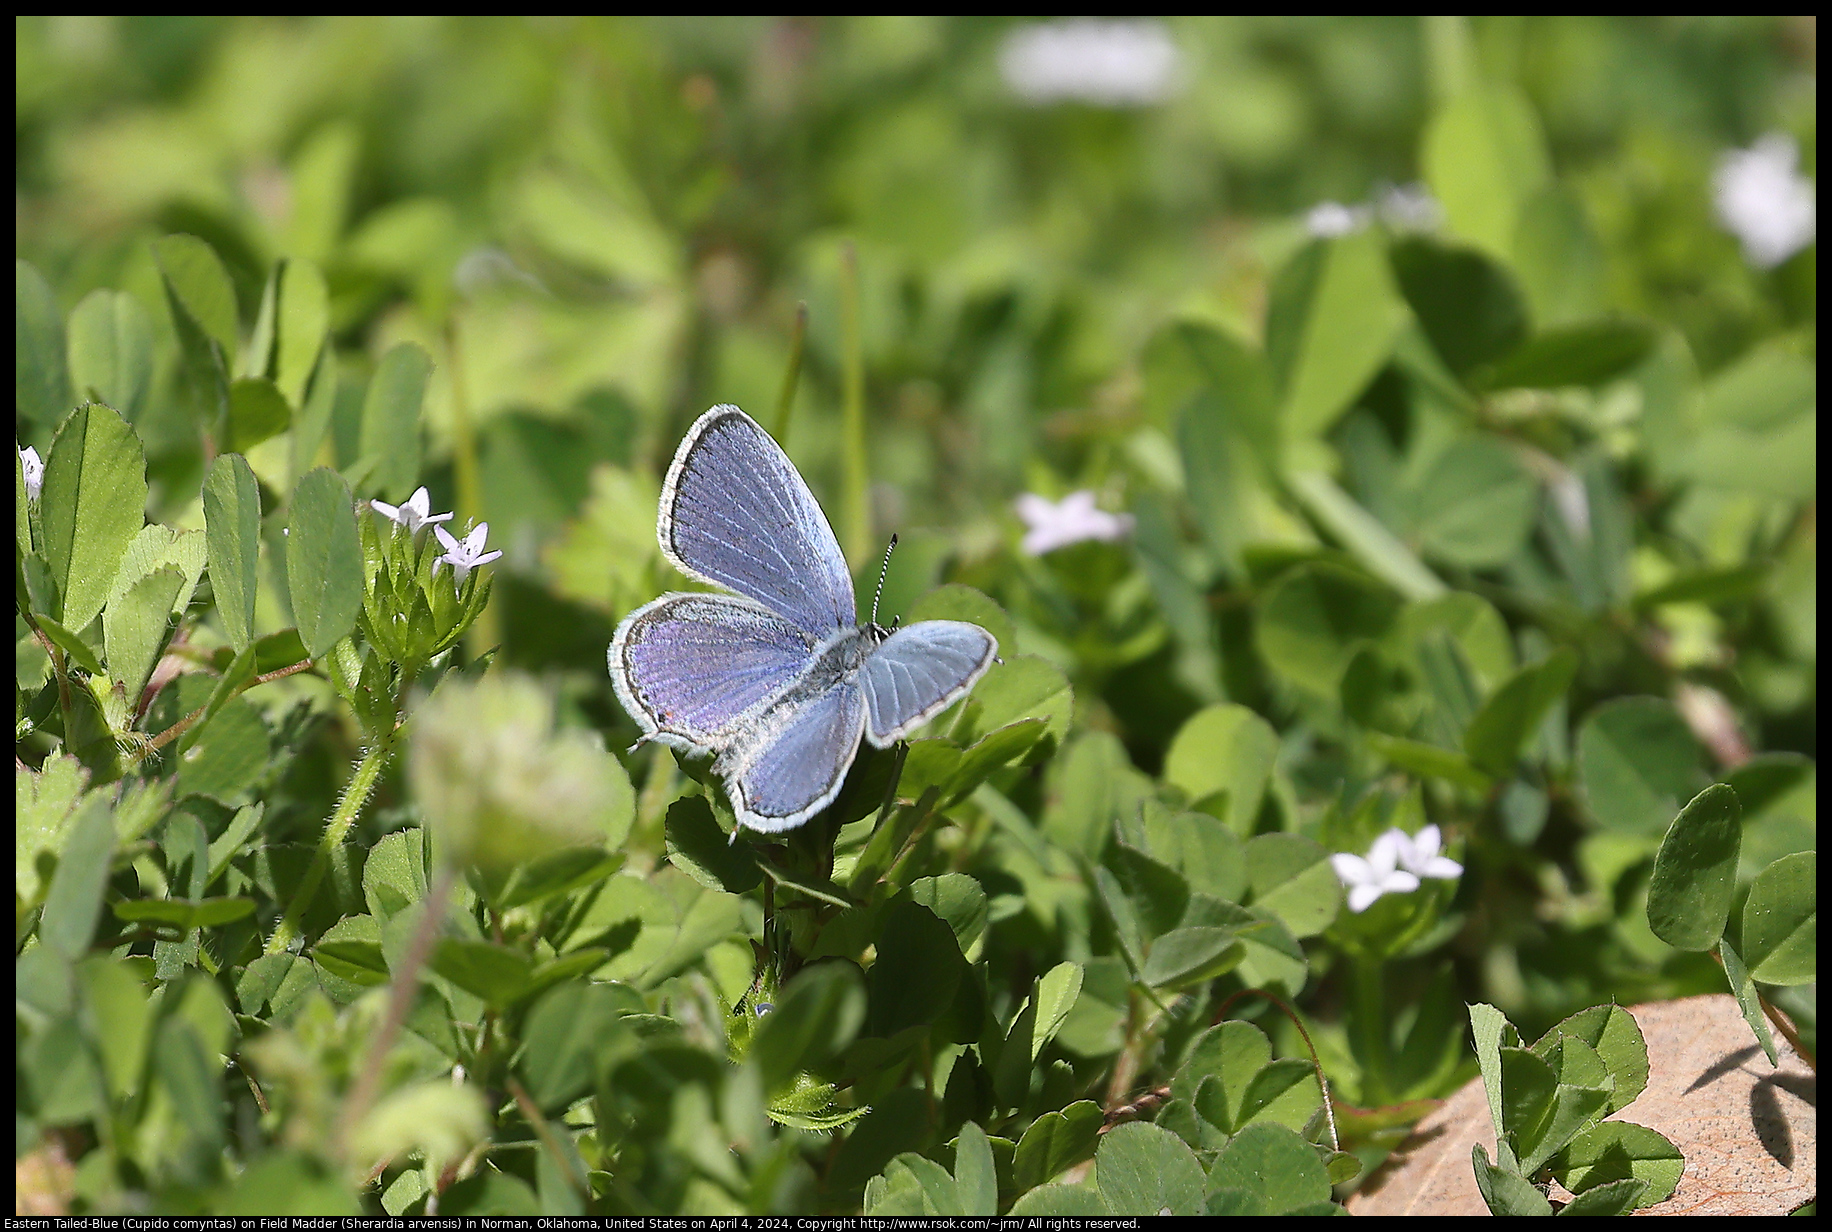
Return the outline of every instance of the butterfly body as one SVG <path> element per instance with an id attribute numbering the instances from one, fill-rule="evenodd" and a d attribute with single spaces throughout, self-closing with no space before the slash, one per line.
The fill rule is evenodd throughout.
<path id="1" fill-rule="evenodd" d="M 650 740 L 714 757 L 741 825 L 773 832 L 799 826 L 834 800 L 863 738 L 885 748 L 962 696 L 993 663 L 997 642 L 978 625 L 926 620 L 892 631 L 874 622 L 857 623 L 851 578 L 830 527 L 793 464 L 763 429 L 736 407 L 716 406 L 699 418 L 682 441 L 665 482 L 658 519 L 658 539 L 667 558 L 687 575 L 728 588 L 737 594 L 669 593 L 634 611 L 619 625 L 609 650 L 609 671 L 619 699 Z"/>

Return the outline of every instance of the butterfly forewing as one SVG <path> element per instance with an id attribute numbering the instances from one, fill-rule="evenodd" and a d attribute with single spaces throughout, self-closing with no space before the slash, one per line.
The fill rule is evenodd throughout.
<path id="1" fill-rule="evenodd" d="M 736 763 L 728 768 L 728 783 L 735 811 L 741 823 L 762 831 L 780 831 L 798 826 L 832 802 L 838 794 L 858 748 L 865 721 L 865 705 L 859 688 L 852 681 L 844 681 L 773 717 L 768 729 L 751 744 L 734 750 Z"/>
<path id="2" fill-rule="evenodd" d="M 701 748 L 719 747 L 740 728 L 739 720 L 799 676 L 808 666 L 814 642 L 806 633 L 758 604 L 722 594 L 668 594 L 629 615 L 617 630 L 609 652 L 609 670 L 620 701 L 648 732 L 677 737 Z"/>
<path id="3" fill-rule="evenodd" d="M 775 441 L 736 406 L 716 406 L 695 422 L 677 453 L 664 486 L 658 528 L 662 548 L 670 561 L 689 575 L 721 585 L 760 603 L 819 638 L 856 623 L 853 585 L 837 540 L 807 485 Z"/>
<path id="4" fill-rule="evenodd" d="M 877 747 L 886 747 L 938 713 L 967 691 L 989 668 L 997 651 L 997 641 L 981 627 L 960 621 L 937 621 L 918 622 L 894 632 L 864 663 L 857 678 L 867 706 L 867 736 Z"/>

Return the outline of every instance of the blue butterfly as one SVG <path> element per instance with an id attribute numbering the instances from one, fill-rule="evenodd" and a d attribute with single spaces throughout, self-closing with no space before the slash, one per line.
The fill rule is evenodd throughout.
<path id="1" fill-rule="evenodd" d="M 864 737 L 879 749 L 890 746 L 965 694 L 995 662 L 997 640 L 976 624 L 927 620 L 889 631 L 874 620 L 858 625 L 852 581 L 835 535 L 805 482 L 781 448 L 757 423 L 735 406 L 719 405 L 699 417 L 682 440 L 666 477 L 658 513 L 658 537 L 665 557 L 687 576 L 727 588 L 737 594 L 668 593 L 631 613 L 618 626 L 608 652 L 609 673 L 619 700 L 650 740 L 715 758 L 712 769 L 723 778 L 739 824 L 768 833 L 796 828 L 832 803 Z"/>

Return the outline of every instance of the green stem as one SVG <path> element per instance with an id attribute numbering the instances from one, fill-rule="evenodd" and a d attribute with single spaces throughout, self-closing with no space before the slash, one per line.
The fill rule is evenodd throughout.
<path id="1" fill-rule="evenodd" d="M 300 925 L 316 894 L 329 867 L 331 856 L 342 843 L 373 791 L 394 747 L 400 729 L 396 728 L 376 742 L 360 760 L 326 828 L 312 862 L 292 901 L 265 947 L 265 954 L 284 953 L 299 936 Z"/>
<path id="2" fill-rule="evenodd" d="M 842 455 L 843 467 L 842 511 L 843 547 L 850 560 L 862 560 L 871 553 L 871 534 L 867 489 L 868 475 L 865 440 L 864 375 L 856 251 L 849 241 L 841 249 L 841 292 L 843 387 Z"/>
<path id="3" fill-rule="evenodd" d="M 803 361 L 805 338 L 809 309 L 804 301 L 798 305 L 791 338 L 789 361 L 779 395 L 772 432 L 779 445 L 786 443 L 798 383 Z"/>

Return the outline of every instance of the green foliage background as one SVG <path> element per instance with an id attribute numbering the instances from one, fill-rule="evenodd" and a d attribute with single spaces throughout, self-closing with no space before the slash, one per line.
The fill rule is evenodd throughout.
<path id="1" fill-rule="evenodd" d="M 1322 1201 L 1357 1168 L 1296 1141 L 1321 1138 L 1302 1040 L 1257 997 L 1227 1007 L 1259 1027 L 1208 1028 L 1235 992 L 1275 992 L 1305 1017 L 1330 1078 L 1347 1153 L 1372 1166 L 1421 1107 L 1474 1073 L 1461 1004 L 1492 1002 L 1533 1038 L 1579 1008 L 1723 989 L 1713 961 L 1657 939 L 1643 911 L 1661 833 L 1701 788 L 1728 780 L 1742 801 L 1741 893 L 1768 862 L 1816 846 L 1816 246 L 1759 270 L 1712 216 L 1711 174 L 1723 152 L 1781 130 L 1815 174 L 1815 26 L 1810 18 L 1175 19 L 1183 88 L 1155 107 L 1024 106 L 999 79 L 1003 19 L 245 19 L 125 17 L 16 20 L 17 441 L 44 454 L 76 405 L 92 458 L 116 467 L 117 521 L 22 531 L 21 610 L 66 616 L 56 644 L 82 678 L 135 682 L 118 707 L 60 702 L 45 646 L 19 620 L 19 1145 L 63 1210 L 536 1212 L 1261 1210 L 1241 1176 L 1279 1175 L 1274 1211 Z M 503 549 L 457 653 L 429 623 L 404 675 L 493 660 L 540 681 L 539 696 L 569 758 L 635 739 L 603 669 L 616 620 L 673 584 L 653 537 L 659 478 L 684 428 L 711 403 L 735 402 L 772 427 L 801 302 L 806 352 L 783 443 L 823 501 L 861 579 L 897 531 L 884 612 L 984 622 L 1011 662 L 914 744 L 876 834 L 891 761 L 864 755 L 833 815 L 780 847 L 723 846 L 730 815 L 702 772 L 654 746 L 583 771 L 597 838 L 519 865 L 515 808 L 466 878 L 372 1115 L 339 1121 L 437 869 L 438 818 L 396 757 L 329 863 L 292 948 L 270 946 L 355 765 L 383 730 L 380 621 L 302 597 L 379 541 L 340 539 L 343 494 L 402 501 L 419 483 Z M 1325 855 L 1437 824 L 1465 875 L 1351 914 Z M 1085 489 L 1135 518 L 1129 538 L 1025 555 L 1012 498 Z M 1305 211 L 1420 180 L 1443 207 L 1441 226 L 1311 237 Z M 472 760 L 482 795 L 537 764 L 545 734 Z M 182 755 L 125 764 L 117 755 L 211 701 Z M 1098 1138 L 1101 1117 L 1149 1091 L 1163 1110 Z M 310 654 L 317 666 L 229 700 L 232 685 Z M 865 425 L 861 452 L 842 419 L 856 355 Z M 186 671 L 129 714 L 160 653 Z M 440 632 L 469 617 L 429 586 L 422 604 Z M 1810 985 L 1777 992 L 1811 1037 Z M 757 967 L 768 900 L 779 969 Z"/>

